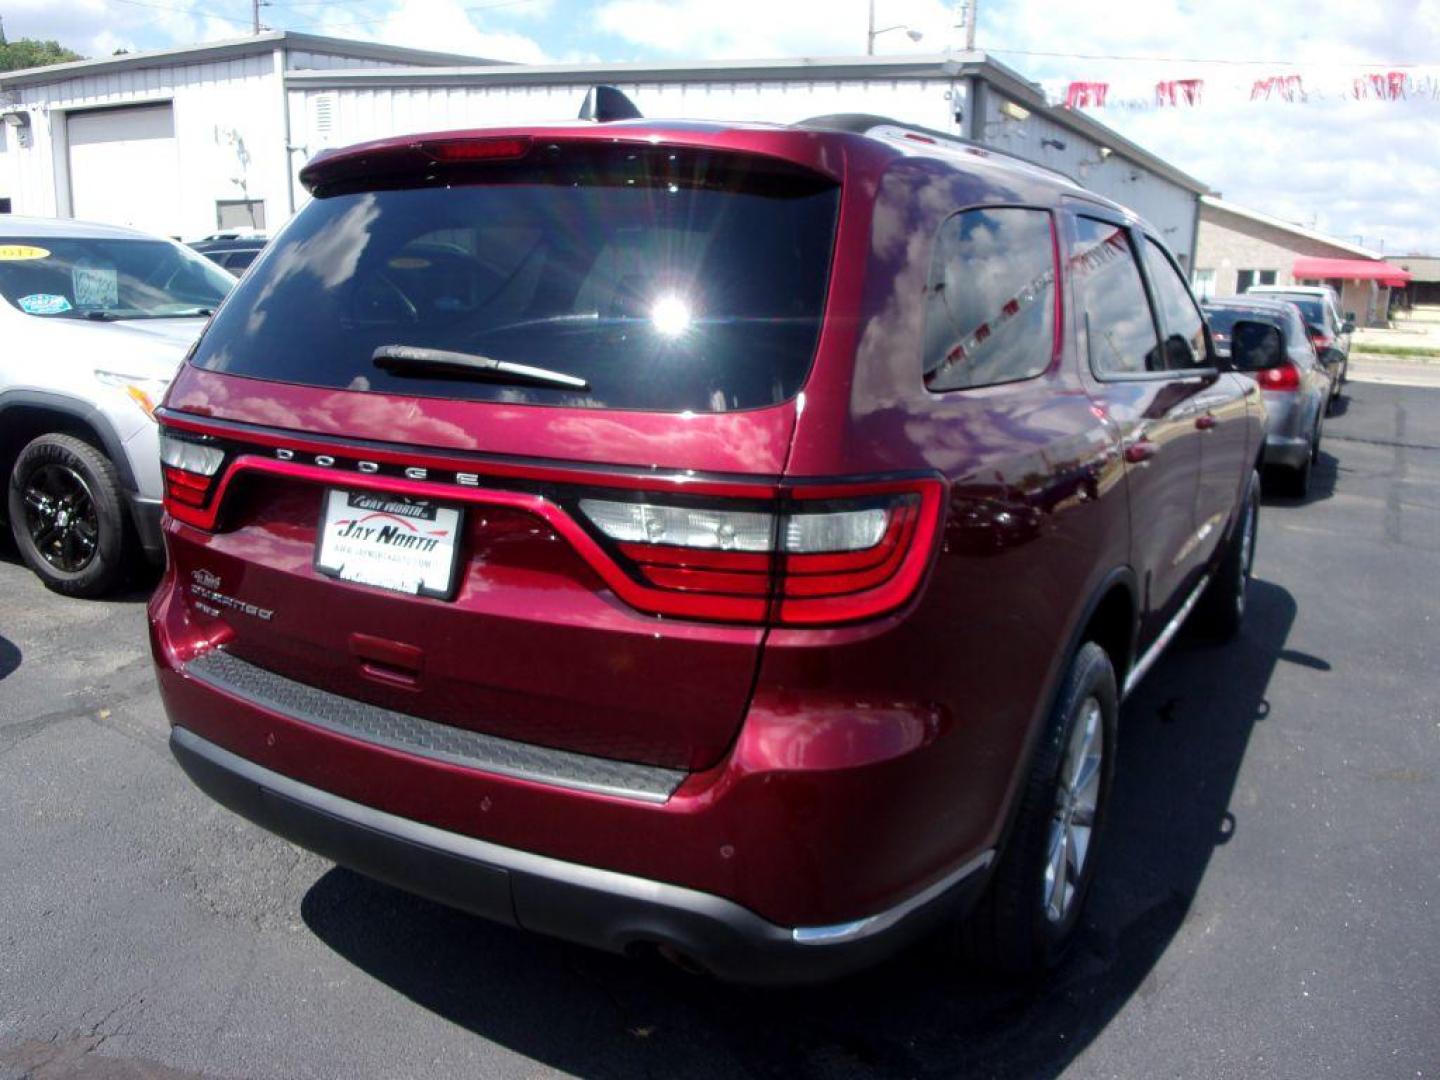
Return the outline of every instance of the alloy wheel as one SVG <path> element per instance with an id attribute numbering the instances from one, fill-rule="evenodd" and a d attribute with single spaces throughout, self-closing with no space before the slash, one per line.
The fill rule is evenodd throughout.
<path id="1" fill-rule="evenodd" d="M 1043 898 L 1046 916 L 1053 923 L 1062 923 L 1071 910 L 1079 891 L 1089 854 L 1098 805 L 1104 749 L 1103 714 L 1098 698 L 1087 698 L 1072 729 L 1060 771 L 1049 837 L 1048 857 L 1043 882 Z"/>
<path id="2" fill-rule="evenodd" d="M 92 494 L 83 477 L 75 470 L 65 465 L 52 463 L 41 466 L 26 478 L 23 493 L 23 500 L 27 533 L 36 550 L 44 560 L 57 570 L 72 574 L 84 570 L 96 556 L 99 540 L 99 520 Z"/>

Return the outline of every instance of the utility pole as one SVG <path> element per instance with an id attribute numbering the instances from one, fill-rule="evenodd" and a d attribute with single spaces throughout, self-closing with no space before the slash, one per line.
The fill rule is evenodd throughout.
<path id="1" fill-rule="evenodd" d="M 874 55 L 874 42 L 876 34 L 875 29 L 875 0 L 869 0 L 868 9 L 867 48 L 866 55 Z"/>
<path id="2" fill-rule="evenodd" d="M 251 0 L 252 14 L 252 33 L 258 35 L 262 30 L 262 25 L 260 21 L 260 8 L 264 6 L 270 6 L 270 0 Z"/>
<path id="3" fill-rule="evenodd" d="M 979 0 L 967 0 L 966 9 L 966 42 L 965 47 L 967 52 L 975 50 L 978 7 Z"/>

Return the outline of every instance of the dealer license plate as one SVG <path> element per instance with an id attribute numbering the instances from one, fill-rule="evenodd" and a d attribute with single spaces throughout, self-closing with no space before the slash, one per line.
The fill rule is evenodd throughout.
<path id="1" fill-rule="evenodd" d="M 462 510 L 425 500 L 374 493 L 330 489 L 325 492 L 314 564 L 319 571 L 350 582 L 417 595 L 448 599 L 454 595 Z"/>

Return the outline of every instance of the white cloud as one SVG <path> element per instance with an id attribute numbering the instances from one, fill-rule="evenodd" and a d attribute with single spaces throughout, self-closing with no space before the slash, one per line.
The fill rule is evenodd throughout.
<path id="1" fill-rule="evenodd" d="M 594 21 L 599 28 L 631 43 L 672 56 L 702 59 L 853 55 L 865 52 L 867 28 L 866 0 L 725 0 L 610 0 L 597 8 Z M 904 25 L 925 35 L 915 43 L 900 29 L 891 30 L 876 37 L 876 52 L 937 52 L 956 42 L 952 5 L 935 0 L 876 0 L 876 30 Z"/>
<path id="2" fill-rule="evenodd" d="M 1414 0 L 1358 5 L 1275 0 L 1265 3 L 1220 0 L 1201 6 L 1168 7 L 1134 0 L 1083 0 L 1061 6 L 1040 0 L 983 5 L 979 46 L 993 50 L 998 59 L 1053 87 L 1077 80 L 1110 82 L 1112 97 L 1152 97 L 1159 80 L 1196 77 L 1206 80 L 1205 104 L 1195 108 L 1155 110 L 1101 109 L 1089 114 L 1240 203 L 1326 232 L 1388 251 L 1440 250 L 1440 221 L 1431 208 L 1440 178 L 1440 101 L 1346 101 L 1341 95 L 1355 75 L 1403 64 L 1433 63 L 1440 55 L 1440 5 Z M 1248 102 L 1249 87 L 1256 78 L 1300 72 L 1307 87 L 1324 97 L 1304 104 Z M 1226 63 L 1158 62 L 1036 55 L 1046 52 L 1187 58 Z M 1404 69 L 1416 74 L 1435 74 L 1432 69 Z M 1247 60 L 1273 60 L 1271 64 L 1240 64 Z"/>
<path id="3" fill-rule="evenodd" d="M 378 19 L 357 21 L 352 8 L 332 7 L 313 25 L 297 29 L 334 36 L 380 41 L 390 44 L 524 63 L 544 63 L 550 58 L 544 48 L 533 38 L 513 31 L 490 29 L 496 17 L 487 15 L 484 9 L 461 0 L 402 0 L 388 7 Z M 548 0 L 531 0 L 505 9 L 507 16 L 520 13 L 542 18 L 548 8 Z M 476 9 L 473 19 L 469 9 Z"/>

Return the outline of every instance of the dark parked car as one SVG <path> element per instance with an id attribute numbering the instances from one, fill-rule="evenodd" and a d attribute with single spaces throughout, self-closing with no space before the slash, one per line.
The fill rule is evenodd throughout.
<path id="1" fill-rule="evenodd" d="M 265 237 L 241 236 L 197 241 L 190 243 L 190 247 L 237 277 L 243 273 L 264 249 L 266 242 Z"/>
<path id="2" fill-rule="evenodd" d="M 216 315 L 163 405 L 169 569 L 148 610 L 174 754 L 199 786 L 238 813 L 360 871 L 489 918 L 619 952 L 655 951 L 731 979 L 770 981 L 825 977 L 866 964 L 942 926 L 983 962 L 1035 972 L 1057 959 L 1078 922 L 1115 773 L 1117 708 L 1194 608 L 1219 635 L 1239 626 L 1256 530 L 1264 406 L 1254 380 L 1226 372 L 1176 262 L 1146 224 L 1058 175 L 882 118 L 829 117 L 791 127 L 642 121 L 496 130 L 383 140 L 316 157 L 301 174 L 314 197 Z"/>
<path id="3" fill-rule="evenodd" d="M 1218 352 L 1231 358 L 1232 368 L 1252 375 L 1259 384 L 1266 403 L 1268 417 L 1263 464 L 1283 476 L 1291 494 L 1303 497 L 1308 493 L 1314 464 L 1318 457 L 1325 414 L 1334 394 L 1338 392 L 1338 373 L 1334 374 L 1321 363 L 1296 304 L 1247 294 L 1241 297 L 1207 301 L 1204 306 Z M 1273 334 L 1263 333 L 1264 326 L 1274 330 Z"/>

